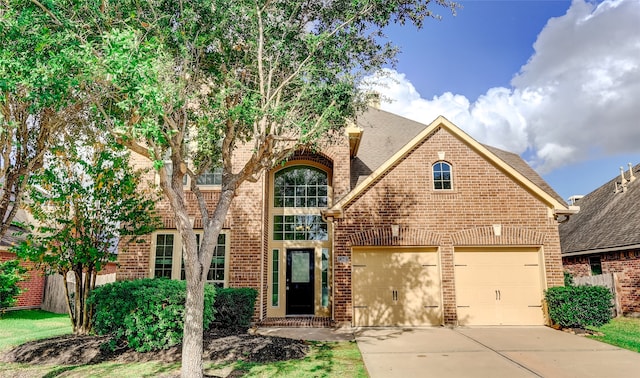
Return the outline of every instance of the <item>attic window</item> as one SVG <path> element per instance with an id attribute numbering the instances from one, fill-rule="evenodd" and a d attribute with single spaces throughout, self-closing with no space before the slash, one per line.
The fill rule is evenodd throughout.
<path id="1" fill-rule="evenodd" d="M 442 161 L 438 161 L 433 166 L 433 182 L 435 190 L 448 190 L 452 189 L 451 165 Z"/>

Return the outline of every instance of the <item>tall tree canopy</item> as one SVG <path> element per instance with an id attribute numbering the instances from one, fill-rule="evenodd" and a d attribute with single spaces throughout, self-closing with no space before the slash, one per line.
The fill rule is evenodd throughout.
<path id="1" fill-rule="evenodd" d="M 81 46 L 77 51 L 91 71 L 91 79 L 81 86 L 113 134 L 132 150 L 154 161 L 160 177 L 160 185 L 175 215 L 176 225 L 183 239 L 187 287 L 187 295 L 182 372 L 183 376 L 202 376 L 202 320 L 203 290 L 216 241 L 237 188 L 244 181 L 253 180 L 299 148 L 313 148 L 330 142 L 363 105 L 364 99 L 359 90 L 362 77 L 394 61 L 397 50 L 385 37 L 383 29 L 391 23 L 412 24 L 420 29 L 426 18 L 433 17 L 432 4 L 454 10 L 455 4 L 448 0 L 344 0 L 322 1 L 254 0 L 202 0 L 186 1 L 154 0 L 90 1 L 50 0 L 45 3 L 4 0 L 13 6 L 15 14 L 38 14 L 37 20 L 44 23 L 49 33 L 74 33 Z M 223 172 L 220 198 L 215 208 L 208 208 L 195 183 L 198 176 L 214 167 L 221 167 Z M 191 189 L 197 197 L 204 231 L 198 250 L 195 234 L 187 213 L 183 180 L 185 175 L 191 177 Z M 251 147 L 252 154 L 242 161 L 234 155 L 240 145 Z M 172 169 L 163 163 L 165 155 L 171 162 Z"/>
<path id="2" fill-rule="evenodd" d="M 86 115 L 78 89 L 84 69 L 82 56 L 77 53 L 80 43 L 73 32 L 62 30 L 52 31 L 48 26 L 51 22 L 50 17 L 41 10 L 22 6 L 14 8 L 13 2 L 0 2 L 0 71 L 0 237 L 7 231 L 19 207 L 27 181 L 31 173 L 42 167 L 45 152 L 57 141 L 67 125 L 83 123 Z"/>

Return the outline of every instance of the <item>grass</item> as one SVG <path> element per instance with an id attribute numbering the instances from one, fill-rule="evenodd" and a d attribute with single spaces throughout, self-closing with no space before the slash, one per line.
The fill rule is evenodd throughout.
<path id="1" fill-rule="evenodd" d="M 324 377 L 328 378 L 335 377 L 352 377 L 356 378 L 360 377 L 364 378 L 368 376 L 365 369 L 362 357 L 356 343 L 352 342 L 311 342 L 311 350 L 308 356 L 301 360 L 295 360 L 283 361 L 267 364 L 236 363 L 235 368 L 244 372 L 243 377 L 282 377 L 286 378 L 303 377 Z M 214 364 L 211 368 L 215 368 Z"/>
<path id="2" fill-rule="evenodd" d="M 205 364 L 207 371 L 224 370 L 241 370 L 249 377 L 368 377 L 356 342 L 311 342 L 310 354 L 303 359 L 264 364 L 238 362 L 226 365 Z M 94 377 L 159 377 L 179 374 L 180 364 L 155 362 L 131 363 L 106 362 L 93 365 L 34 365 L 0 362 L 0 376 L 41 377 L 48 378 L 60 376 L 75 378 Z M 72 333 L 68 315 L 60 315 L 37 310 L 25 310 L 6 313 L 0 320 L 0 354 L 4 351 L 28 341 Z"/>
<path id="3" fill-rule="evenodd" d="M 56 314 L 39 310 L 21 310 L 6 312 L 0 319 L 0 352 L 31 340 L 47 338 L 66 334 L 70 334 L 72 330 L 69 318 L 67 314 Z"/>
<path id="4" fill-rule="evenodd" d="M 622 318 L 613 318 L 610 322 L 600 327 L 589 327 L 589 329 L 595 330 L 604 334 L 604 336 L 591 336 L 593 339 L 640 353 L 640 318 Z"/>

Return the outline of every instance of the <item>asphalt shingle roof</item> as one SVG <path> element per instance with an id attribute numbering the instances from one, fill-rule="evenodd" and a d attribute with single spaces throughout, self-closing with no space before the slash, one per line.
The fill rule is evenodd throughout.
<path id="1" fill-rule="evenodd" d="M 640 163 L 631 169 L 637 178 L 634 182 L 628 183 L 626 192 L 614 193 L 616 181 L 619 185 L 622 178 L 618 175 L 597 189 L 585 196 L 576 203 L 580 208 L 580 212 L 571 216 L 569 220 L 559 226 L 562 254 L 584 252 L 602 249 L 615 249 L 640 244 L 640 214 L 637 209 L 640 202 Z M 629 173 L 627 168 L 624 175 L 629 180 Z"/>
<path id="2" fill-rule="evenodd" d="M 420 133 L 427 125 L 375 108 L 370 108 L 359 116 L 356 124 L 364 130 L 357 156 L 351 160 L 351 188 L 353 189 L 358 183 L 362 181 Z M 524 176 L 541 189 L 562 203 L 566 203 L 519 155 L 490 146 L 484 145 L 488 150 Z"/>

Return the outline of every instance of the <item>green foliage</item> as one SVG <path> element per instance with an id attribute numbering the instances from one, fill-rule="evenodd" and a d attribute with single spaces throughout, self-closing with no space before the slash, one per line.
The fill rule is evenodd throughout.
<path id="1" fill-rule="evenodd" d="M 547 290 L 545 294 L 545 298 L 548 304 L 550 317 L 553 322 L 563 327 L 575 327 L 584 328 L 588 326 L 600 326 L 609 322 L 611 318 L 612 296 L 611 292 L 606 287 L 598 286 L 567 286 L 565 287 L 554 287 Z"/>
<path id="2" fill-rule="evenodd" d="M 79 88 L 81 82 L 85 81 L 90 72 L 86 68 L 81 47 L 82 43 L 73 32 L 57 24 L 50 24 L 50 17 L 32 2 L 3 1 L 0 7 L 0 40 L 2 44 L 0 51 L 0 134 L 0 156 L 6 157 L 0 160 L 0 216 L 3 220 L 0 234 L 8 228 L 20 203 L 27 180 L 31 173 L 42 166 L 44 153 L 64 136 L 72 125 L 86 122 L 86 113 L 83 109 L 88 98 Z"/>
<path id="3" fill-rule="evenodd" d="M 216 314 L 214 325 L 221 328 L 239 330 L 245 330 L 249 328 L 254 312 L 256 299 L 258 294 L 256 290 L 251 288 L 224 288 L 217 290 L 214 306 Z"/>
<path id="4" fill-rule="evenodd" d="M 49 274 L 58 273 L 65 277 L 69 271 L 75 274 L 75 294 L 67 297 L 75 333 L 86 333 L 90 331 L 91 308 L 84 303 L 89 293 L 93 288 L 95 275 L 109 263 L 117 258 L 116 250 L 118 243 L 125 248 L 128 242 L 134 241 L 137 236 L 150 233 L 159 222 L 154 214 L 155 198 L 151 192 L 140 189 L 142 171 L 133 171 L 130 166 L 128 153 L 117 146 L 105 144 L 95 141 L 90 145 L 79 140 L 76 145 L 69 145 L 63 150 L 55 150 L 49 155 L 47 166 L 31 177 L 30 203 L 28 209 L 37 223 L 24 242 L 13 249 L 21 259 L 30 260 Z"/>
<path id="5" fill-rule="evenodd" d="M 573 286 L 574 282 L 573 280 L 573 276 L 569 272 L 565 271 L 563 272 L 564 278 L 564 285 L 567 286 Z"/>
<path id="6" fill-rule="evenodd" d="M 184 281 L 161 279 L 142 279 L 133 281 L 120 281 L 97 287 L 91 294 L 90 302 L 96 306 L 94 325 L 94 331 L 100 335 L 110 334 L 118 341 L 126 341 L 130 347 L 141 352 L 168 348 L 181 342 L 184 322 L 186 286 Z M 216 295 L 215 286 L 206 284 L 205 289 L 205 298 L 204 325 L 206 329 L 214 319 L 214 302 Z"/>
<path id="7" fill-rule="evenodd" d="M 17 284 L 25 279 L 24 274 L 26 270 L 20 266 L 18 260 L 9 260 L 4 262 L 0 262 L 0 315 L 2 315 L 6 309 L 14 306 L 17 300 L 17 296 L 23 291 Z"/>

